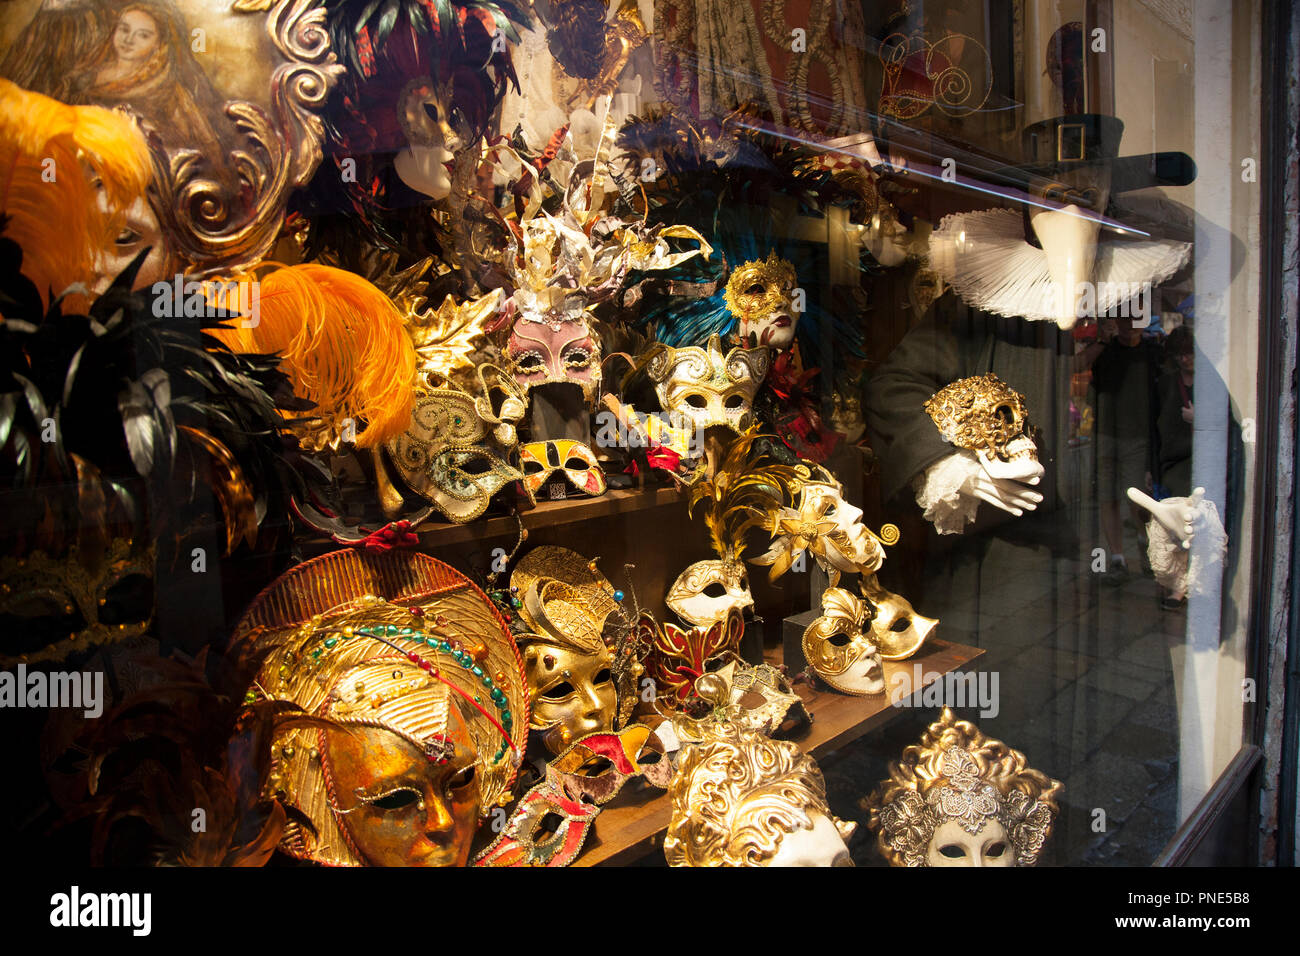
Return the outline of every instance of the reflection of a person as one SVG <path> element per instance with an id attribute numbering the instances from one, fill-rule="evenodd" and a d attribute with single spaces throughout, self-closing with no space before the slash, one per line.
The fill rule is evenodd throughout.
<path id="1" fill-rule="evenodd" d="M 137 0 L 122 7 L 113 28 L 88 63 L 68 80 L 65 98 L 68 103 L 98 105 L 108 107 L 128 106 L 156 128 L 167 146 L 196 148 L 210 156 L 220 153 L 219 141 L 208 119 L 216 114 L 218 99 L 202 69 L 188 54 L 179 17 L 151 0 Z"/>
<path id="2" fill-rule="evenodd" d="M 32 19 L 16 38 L 0 63 L 0 75 L 27 90 L 60 98 L 60 89 L 70 75 L 96 51 L 112 22 L 111 15 L 99 0 L 45 0 Z"/>
<path id="3" fill-rule="evenodd" d="M 1153 468 L 1151 452 L 1155 415 L 1155 381 L 1159 347 L 1133 326 L 1131 317 L 1100 319 L 1098 341 L 1103 346 L 1092 367 L 1092 401 L 1096 415 L 1096 439 L 1100 520 L 1110 555 L 1109 566 L 1113 573 L 1104 580 L 1118 585 L 1128 569 L 1122 520 L 1125 514 L 1139 535 L 1145 523 L 1145 514 L 1126 496 L 1129 486 L 1150 491 Z"/>
<path id="4" fill-rule="evenodd" d="M 1158 388 L 1160 405 L 1157 422 L 1160 444 L 1159 456 L 1160 482 L 1168 495 L 1186 496 L 1191 494 L 1192 428 L 1194 410 L 1193 389 L 1195 356 L 1192 332 L 1187 326 L 1180 326 L 1171 331 L 1165 343 L 1167 370 L 1161 375 Z"/>

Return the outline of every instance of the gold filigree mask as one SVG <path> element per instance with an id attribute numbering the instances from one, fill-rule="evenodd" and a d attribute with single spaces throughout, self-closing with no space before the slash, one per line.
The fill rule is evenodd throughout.
<path id="1" fill-rule="evenodd" d="M 901 760 L 891 763 L 890 775 L 862 805 L 869 813 L 869 827 L 877 832 L 880 851 L 893 866 L 1031 866 L 1036 863 L 1059 810 L 1056 800 L 1064 785 L 1029 766 L 1024 755 L 995 739 L 985 737 L 972 722 L 957 720 L 952 710 L 945 707 L 939 719 L 928 727 L 919 744 L 905 748 Z"/>
<path id="2" fill-rule="evenodd" d="M 76 651 L 135 638 L 147 632 L 153 617 L 154 548 L 134 546 L 131 540 L 116 538 L 94 559 L 75 546 L 64 557 L 56 559 L 38 551 L 20 558 L 0 557 L 0 615 L 12 622 L 12 628 L 0 648 L 0 666 L 61 660 Z"/>
<path id="3" fill-rule="evenodd" d="M 735 349 L 723 354 L 720 337 L 715 335 L 711 338 L 707 348 L 658 346 L 653 349 L 645 366 L 664 410 L 690 422 L 699 430 L 714 426 L 724 426 L 738 432 L 746 430 L 751 422 L 753 399 L 770 366 L 771 354 L 767 348 Z"/>
<path id="4" fill-rule="evenodd" d="M 1037 450 L 1031 438 L 1028 411 L 1022 395 L 991 373 L 958 380 L 939 390 L 923 405 L 944 438 L 954 446 L 1004 461 L 1025 458 L 1037 460 Z"/>
<path id="5" fill-rule="evenodd" d="M 737 319 L 741 341 L 750 348 L 762 346 L 782 351 L 793 345 L 799 314 L 794 310 L 792 298 L 797 281 L 793 265 L 772 251 L 765 260 L 754 260 L 743 263 L 734 270 L 726 285 L 724 299 L 726 307 Z"/>
<path id="6" fill-rule="evenodd" d="M 814 762 L 792 742 L 773 740 L 759 733 L 732 728 L 686 748 L 669 789 L 672 814 L 663 846 L 669 866 L 853 866 L 845 843 L 857 826 L 834 818 L 826 802 L 824 778 Z"/>
<path id="7" fill-rule="evenodd" d="M 899 538 L 897 526 L 885 524 L 877 536 L 862 523 L 863 511 L 844 499 L 842 486 L 825 469 L 818 469 L 813 475 L 797 484 L 795 507 L 782 507 L 771 514 L 769 528 L 774 538 L 767 553 L 751 560 L 756 564 L 770 566 L 769 576 L 773 581 L 784 574 L 804 552 L 810 552 L 829 577 L 832 587 L 837 586 L 842 573 L 870 574 L 879 569 L 884 559 L 883 545 L 893 545 Z"/>
<path id="8" fill-rule="evenodd" d="M 494 401 L 492 389 L 505 390 L 504 376 L 497 375 L 479 396 L 454 388 L 418 388 L 409 429 L 386 446 L 390 458 L 401 477 L 411 489 L 435 505 L 451 521 L 461 523 L 475 519 L 485 511 L 493 496 L 509 483 L 523 478 L 523 473 L 509 464 L 497 451 L 507 453 L 512 445 L 495 444 L 489 440 L 487 425 L 494 424 L 493 437 L 516 440 L 515 424 L 523 415 L 523 405 L 515 393 Z"/>
<path id="9" fill-rule="evenodd" d="M 803 654 L 819 678 L 837 690 L 857 696 L 881 694 L 885 689 L 881 654 L 872 637 L 870 625 L 875 609 L 867 602 L 846 590 L 833 587 L 822 593 L 822 614 L 805 629 L 802 639 Z"/>

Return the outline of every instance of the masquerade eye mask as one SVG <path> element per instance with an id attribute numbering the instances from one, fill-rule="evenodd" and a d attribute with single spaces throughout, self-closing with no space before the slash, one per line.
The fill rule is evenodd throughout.
<path id="1" fill-rule="evenodd" d="M 580 493 L 594 497 L 603 494 L 606 489 L 605 476 L 593 452 L 585 444 L 567 439 L 525 443 L 520 448 L 520 462 L 525 488 L 531 498 L 536 498 L 537 494 L 554 474 L 562 473 L 568 485 Z"/>
<path id="2" fill-rule="evenodd" d="M 695 626 L 707 625 L 724 617 L 733 608 L 741 611 L 754 605 L 743 563 L 709 559 L 689 565 L 676 579 L 665 597 L 665 604 L 684 621 Z"/>
<path id="3" fill-rule="evenodd" d="M 874 616 L 870 620 L 873 642 L 877 645 L 884 660 L 904 660 L 916 653 L 940 621 L 916 613 L 909 601 L 879 585 L 876 575 L 863 575 L 859 584 L 862 594 L 875 608 Z"/>
<path id="4" fill-rule="evenodd" d="M 765 348 L 751 349 L 733 349 L 724 355 L 719 335 L 710 339 L 707 349 L 696 347 L 675 348 L 661 345 L 653 351 L 645 367 L 664 410 L 688 419 L 698 428 L 726 426 L 740 433 L 751 423 L 753 399 L 770 366 L 770 352 Z"/>
<path id="5" fill-rule="evenodd" d="M 793 342 L 798 316 L 793 310 L 791 297 L 797 281 L 793 265 L 770 251 L 766 260 L 747 261 L 736 268 L 725 287 L 724 300 L 729 311 L 736 316 L 742 341 L 749 345 L 785 349 Z"/>
<path id="6" fill-rule="evenodd" d="M 745 625 L 739 611 L 732 608 L 724 618 L 708 626 L 684 630 L 667 623 L 655 628 L 653 621 L 643 616 L 643 625 L 654 631 L 647 669 L 656 686 L 657 699 L 666 699 L 668 706 L 680 706 L 691 696 L 695 681 L 708 671 L 708 663 L 728 651 L 738 654 Z"/>
<path id="7" fill-rule="evenodd" d="M 523 475 L 489 449 L 479 405 L 491 399 L 486 395 L 477 399 L 468 393 L 452 389 L 429 389 L 417 393 L 410 428 L 387 446 L 390 458 L 398 472 L 411 489 L 434 504 L 447 517 L 455 522 L 469 522 L 483 513 L 494 495 L 510 482 L 521 479 Z M 513 437 L 513 421 L 503 416 L 514 410 L 507 400 L 495 417 L 499 434 L 508 423 L 508 437 Z"/>

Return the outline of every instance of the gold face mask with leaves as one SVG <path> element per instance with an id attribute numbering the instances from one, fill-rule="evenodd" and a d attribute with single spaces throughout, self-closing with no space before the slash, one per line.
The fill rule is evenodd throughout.
<path id="1" fill-rule="evenodd" d="M 743 263 L 734 270 L 726 285 L 724 300 L 728 309 L 737 319 L 741 340 L 748 348 L 765 347 L 780 351 L 790 348 L 794 340 L 799 314 L 794 307 L 793 298 L 797 281 L 793 265 L 770 251 L 766 260 L 754 260 Z"/>
<path id="2" fill-rule="evenodd" d="M 819 678 L 837 690 L 858 696 L 881 694 L 886 689 L 880 652 L 873 640 L 870 624 L 875 612 L 872 605 L 846 590 L 832 587 L 822 594 L 822 614 L 804 630 L 802 646 L 805 657 Z"/>

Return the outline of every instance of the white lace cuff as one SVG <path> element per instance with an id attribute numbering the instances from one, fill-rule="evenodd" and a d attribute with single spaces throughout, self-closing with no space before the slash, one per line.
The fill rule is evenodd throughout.
<path id="1" fill-rule="evenodd" d="M 972 481 L 984 472 L 974 452 L 959 450 L 933 464 L 913 481 L 918 505 L 923 509 L 924 517 L 932 523 L 939 534 L 962 534 L 967 525 L 974 521 L 980 502 L 973 492 Z"/>
<path id="2" fill-rule="evenodd" d="M 1190 550 L 1183 549 L 1180 543 L 1155 519 L 1148 522 L 1148 558 L 1157 582 L 1169 591 L 1172 598 L 1181 599 L 1189 593 L 1198 593 L 1213 574 L 1220 573 L 1227 545 L 1227 536 L 1213 501 L 1203 500 L 1194 508 L 1192 545 Z M 1190 504 L 1191 498 L 1176 499 L 1185 504 Z"/>

